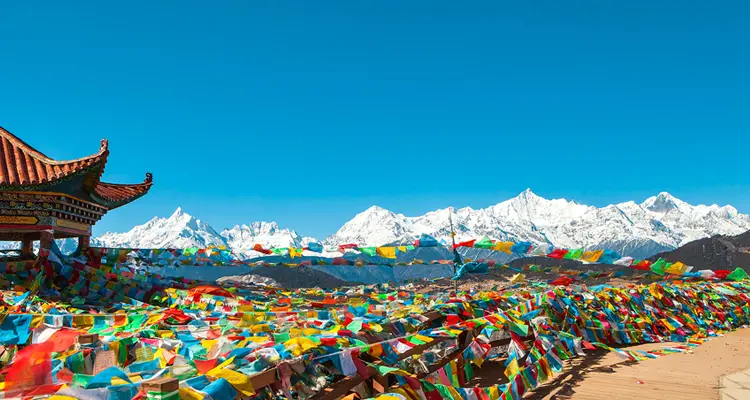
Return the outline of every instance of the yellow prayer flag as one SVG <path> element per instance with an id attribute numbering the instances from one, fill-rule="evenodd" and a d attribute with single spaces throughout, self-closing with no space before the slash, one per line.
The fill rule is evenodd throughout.
<path id="1" fill-rule="evenodd" d="M 404 396 L 400 394 L 399 395 L 391 394 L 385 393 L 387 394 L 384 394 L 378 395 L 377 399 L 380 400 L 403 400 L 403 398 L 399 396 Z"/>
<path id="2" fill-rule="evenodd" d="M 122 385 L 130 383 L 118 377 L 113 377 L 110 382 L 111 385 Z M 130 375 L 128 376 L 132 383 L 134 383 L 142 381 L 144 379 L 139 375 Z"/>
<path id="3" fill-rule="evenodd" d="M 227 367 L 232 364 L 233 364 L 235 357 L 233 356 L 231 357 L 212 369 L 212 370 L 205 374 L 208 375 L 212 373 L 212 372 L 219 371 Z"/>
<path id="4" fill-rule="evenodd" d="M 248 338 L 244 340 L 244 342 L 263 343 L 265 343 L 271 341 L 267 338 L 269 337 L 261 336 L 251 336 L 253 337 L 248 337 Z"/>
<path id="5" fill-rule="evenodd" d="M 201 341 L 201 345 L 208 351 L 210 351 L 213 346 L 219 341 L 215 339 L 205 339 Z"/>
<path id="6" fill-rule="evenodd" d="M 317 347 L 317 344 L 312 340 L 306 337 L 297 337 L 284 342 L 284 347 L 289 351 L 295 356 L 299 356 L 312 349 Z"/>
<path id="7" fill-rule="evenodd" d="M 506 368 L 504 373 L 509 380 L 520 372 L 520 371 L 517 360 L 513 358 Z"/>
<path id="8" fill-rule="evenodd" d="M 62 395 L 59 395 L 55 394 L 48 398 L 50 400 L 76 400 L 76 398 L 74 397 Z M 69 386 L 67 385 L 63 385 L 61 388 L 61 389 L 66 388 Z"/>
<path id="9" fill-rule="evenodd" d="M 93 326 L 94 322 L 94 317 L 92 316 L 84 316 L 74 315 L 73 318 L 72 324 L 74 328 L 90 328 Z"/>
<path id="10" fill-rule="evenodd" d="M 40 325 L 43 320 L 44 316 L 42 315 L 35 315 L 32 317 L 32 321 L 30 325 L 30 328 L 36 328 Z"/>
<path id="11" fill-rule="evenodd" d="M 492 250 L 503 252 L 508 254 L 512 254 L 511 249 L 514 244 L 513 242 L 496 242 L 492 248 Z"/>
<path id="12" fill-rule="evenodd" d="M 253 396 L 255 392 L 249 376 L 229 369 L 219 369 L 215 368 L 205 374 L 208 376 L 216 379 L 221 378 L 225 379 L 238 391 L 247 396 Z"/>
<path id="13" fill-rule="evenodd" d="M 162 338 L 171 338 L 175 337 L 175 333 L 173 331 L 169 330 L 157 330 L 157 334 Z"/>
<path id="14" fill-rule="evenodd" d="M 490 400 L 496 400 L 500 398 L 500 393 L 498 387 L 495 385 L 489 387 L 489 394 Z"/>
<path id="15" fill-rule="evenodd" d="M 588 262 L 596 262 L 602 256 L 604 251 L 602 250 L 597 250 L 593 251 L 584 251 L 580 259 L 580 260 Z"/>
<path id="16" fill-rule="evenodd" d="M 388 246 L 390 247 L 377 247 L 376 250 L 377 255 L 378 255 L 385 258 L 394 259 L 396 258 L 396 247 Z"/>
<path id="17" fill-rule="evenodd" d="M 289 254 L 292 259 L 298 256 L 302 256 L 302 252 L 298 252 L 296 248 L 292 247 L 289 247 Z"/>
<path id="18" fill-rule="evenodd" d="M 434 340 L 432 337 L 426 336 L 420 334 L 416 334 L 415 337 L 418 340 L 428 343 L 432 342 Z"/>
<path id="19" fill-rule="evenodd" d="M 164 315 L 162 314 L 153 314 L 148 317 L 148 318 L 144 325 L 146 327 L 152 326 L 153 325 L 157 323 Z"/>
<path id="20" fill-rule="evenodd" d="M 447 389 L 454 399 L 461 399 L 463 398 L 456 388 L 452 386 L 446 386 Z"/>
<path id="21" fill-rule="evenodd" d="M 155 358 L 159 359 L 160 368 L 165 368 L 168 362 L 165 355 L 163 354 L 164 350 L 164 349 L 159 348 L 154 354 Z"/>
<path id="22" fill-rule="evenodd" d="M 204 395 L 188 386 L 184 387 L 186 388 L 180 388 L 178 393 L 181 400 L 202 400 L 204 399 Z"/>
<path id="23" fill-rule="evenodd" d="M 383 349 L 381 344 L 375 344 L 370 346 L 367 352 L 370 356 L 377 358 L 383 353 Z"/>
<path id="24" fill-rule="evenodd" d="M 250 328 L 251 332 L 255 333 L 268 332 L 272 332 L 269 325 L 267 324 L 260 324 L 258 325 L 252 325 Z"/>
<path id="25" fill-rule="evenodd" d="M 687 269 L 687 267 L 683 263 L 679 261 L 675 263 L 670 265 L 669 267 L 665 269 L 665 273 L 667 273 L 675 275 L 682 275 Z"/>
<path id="26" fill-rule="evenodd" d="M 322 333 L 323 332 L 319 329 L 313 328 L 304 328 L 303 331 L 303 335 L 306 336 L 318 335 Z"/>

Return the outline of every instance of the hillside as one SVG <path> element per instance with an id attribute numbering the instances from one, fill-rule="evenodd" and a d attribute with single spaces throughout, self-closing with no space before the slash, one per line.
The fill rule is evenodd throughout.
<path id="1" fill-rule="evenodd" d="M 750 270 L 750 231 L 734 236 L 726 236 L 718 235 L 693 241 L 677 249 L 671 251 L 659 253 L 648 259 L 655 260 L 660 257 L 671 262 L 680 261 L 688 265 L 693 266 L 698 270 L 703 269 L 728 269 L 736 267 L 740 267 L 746 270 Z"/>

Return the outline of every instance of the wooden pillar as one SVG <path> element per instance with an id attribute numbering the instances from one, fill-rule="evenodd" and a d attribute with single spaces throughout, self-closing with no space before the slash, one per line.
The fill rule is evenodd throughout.
<path id="1" fill-rule="evenodd" d="M 457 368 L 456 372 L 458 376 L 459 386 L 462 387 L 466 387 L 468 382 L 466 382 L 465 377 L 465 371 L 464 367 L 465 363 L 462 351 L 456 358 L 457 362 L 456 364 Z"/>
<path id="2" fill-rule="evenodd" d="M 89 248 L 90 244 L 90 236 L 80 236 L 78 239 L 78 252 L 81 252 Z"/>
<path id="3" fill-rule="evenodd" d="M 22 239 L 21 255 L 24 257 L 33 255 L 33 240 L 30 234 L 25 234 Z"/>
<path id="4" fill-rule="evenodd" d="M 43 249 L 47 251 L 49 251 L 51 247 L 52 243 L 54 239 L 54 232 L 51 230 L 43 230 L 41 231 L 40 232 L 40 250 Z"/>

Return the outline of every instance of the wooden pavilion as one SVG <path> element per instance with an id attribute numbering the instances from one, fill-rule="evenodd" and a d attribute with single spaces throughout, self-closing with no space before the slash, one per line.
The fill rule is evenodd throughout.
<path id="1" fill-rule="evenodd" d="M 89 247 L 92 226 L 110 210 L 125 205 L 146 194 L 152 186 L 152 175 L 148 172 L 142 184 L 113 184 L 100 181 L 109 153 L 107 140 L 103 138 L 98 152 L 90 156 L 68 161 L 59 161 L 49 158 L 0 126 L 0 241 L 21 241 L 21 256 L 32 256 L 32 242 L 39 240 L 41 249 L 49 249 L 54 239 L 74 237 L 79 238 L 79 249 Z"/>

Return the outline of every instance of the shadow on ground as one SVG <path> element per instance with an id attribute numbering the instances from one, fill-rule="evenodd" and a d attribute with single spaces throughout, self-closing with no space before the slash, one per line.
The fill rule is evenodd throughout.
<path id="1" fill-rule="evenodd" d="M 545 399 L 565 399 L 572 398 L 575 394 L 575 388 L 590 372 L 607 373 L 615 373 L 618 368 L 634 364 L 636 361 L 625 360 L 612 364 L 600 365 L 602 358 L 610 352 L 602 349 L 589 353 L 584 357 L 575 358 L 565 361 L 563 372 L 557 375 L 550 380 L 536 388 L 533 392 L 526 393 L 524 399 L 540 400 Z M 503 373 L 505 368 L 502 362 L 487 361 L 481 369 L 475 370 L 476 374 L 467 387 L 484 387 L 509 382 Z"/>

